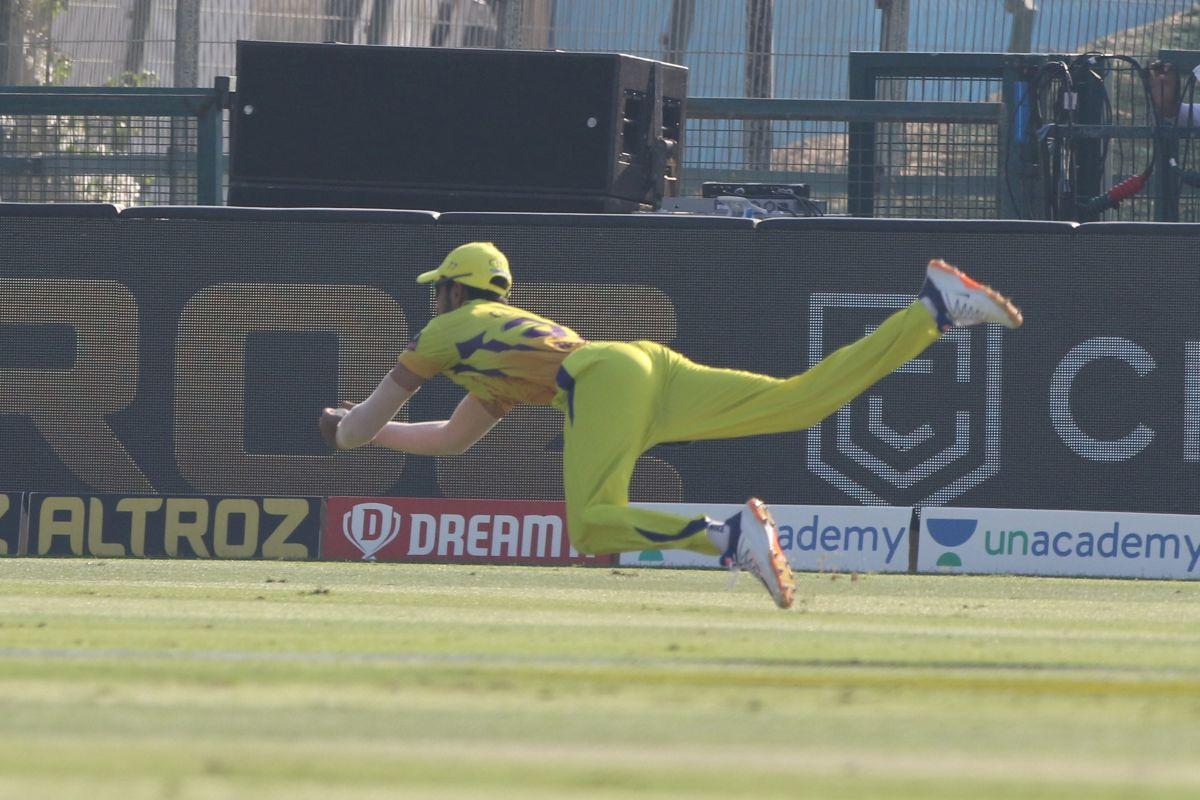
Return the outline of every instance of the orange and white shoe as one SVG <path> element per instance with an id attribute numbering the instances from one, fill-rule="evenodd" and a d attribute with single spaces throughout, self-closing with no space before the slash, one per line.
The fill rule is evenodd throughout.
<path id="1" fill-rule="evenodd" d="M 765 503 L 756 498 L 751 498 L 741 512 L 726 523 L 729 530 L 729 545 L 721 559 L 722 565 L 734 571 L 741 570 L 751 573 L 760 580 L 780 608 L 790 608 L 794 600 L 795 587 L 793 574 L 789 564 L 779 545 L 777 527 Z"/>
<path id="2" fill-rule="evenodd" d="M 925 282 L 918 296 L 935 318 L 939 329 L 945 332 L 951 328 L 986 323 L 997 323 L 1009 328 L 1016 328 L 1022 324 L 1023 317 L 1019 309 L 1008 299 L 993 289 L 975 281 L 960 270 L 940 259 L 935 259 L 928 263 Z"/>

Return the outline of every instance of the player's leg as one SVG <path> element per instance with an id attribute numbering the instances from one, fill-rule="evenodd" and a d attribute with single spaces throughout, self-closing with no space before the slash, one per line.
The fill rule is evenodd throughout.
<path id="1" fill-rule="evenodd" d="M 564 475 L 568 530 L 575 548 L 586 553 L 608 553 L 655 548 L 692 550 L 721 557 L 725 566 L 750 572 L 763 584 L 779 607 L 789 608 L 794 599 L 794 582 L 789 564 L 779 547 L 777 529 L 764 504 L 753 499 L 738 513 L 723 522 L 700 516 L 692 518 L 628 506 L 628 487 L 637 458 L 645 449 L 655 420 L 661 413 L 667 350 L 645 342 L 634 344 L 592 344 L 569 361 L 561 405 L 567 416 L 564 427 Z"/>
<path id="2" fill-rule="evenodd" d="M 920 354 L 940 335 L 933 318 L 919 303 L 893 314 L 871 334 L 832 353 L 812 368 L 785 380 L 738 370 L 720 369 L 697 364 L 674 353 L 670 392 L 665 397 L 660 426 L 654 432 L 655 442 L 726 438 L 802 430 L 821 421 L 898 367 Z"/>
<path id="3" fill-rule="evenodd" d="M 636 461 L 648 447 L 648 437 L 655 418 L 662 387 L 651 355 L 636 345 L 621 343 L 593 343 L 569 360 L 565 401 L 563 475 L 570 537 L 576 549 L 586 553 L 614 553 L 660 547 L 690 549 L 715 555 L 720 552 L 707 536 L 709 520 L 702 516 L 694 518 L 628 506 L 628 489 Z"/>
<path id="4" fill-rule="evenodd" d="M 929 263 L 926 283 L 916 303 L 892 315 L 869 335 L 830 354 L 807 371 L 784 380 L 752 373 L 701 366 L 667 350 L 673 362 L 668 392 L 663 396 L 663 409 L 650 443 L 747 436 L 805 429 L 823 420 L 889 373 L 921 353 L 948 327 L 995 321 L 1013 328 L 1022 323 L 1020 313 L 1003 297 L 939 260 Z"/>

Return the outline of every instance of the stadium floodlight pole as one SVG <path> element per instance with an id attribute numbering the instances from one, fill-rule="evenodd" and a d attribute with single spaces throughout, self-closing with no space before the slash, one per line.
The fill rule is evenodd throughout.
<path id="1" fill-rule="evenodd" d="M 909 0 L 876 0 L 876 5 L 881 12 L 880 51 L 906 52 L 908 48 Z M 885 143 L 875 151 L 875 173 L 882 179 L 886 179 L 895 168 L 908 162 L 904 123 L 885 123 L 877 124 L 874 129 L 877 142 Z M 876 87 L 876 100 L 903 101 L 907 99 L 908 82 L 903 80 L 881 82 Z"/>
<path id="2" fill-rule="evenodd" d="M 880 42 L 880 51 L 906 52 L 908 48 L 909 0 L 876 0 L 876 7 L 882 12 Z"/>
<path id="3" fill-rule="evenodd" d="M 525 17 L 525 0 L 501 0 L 497 5 L 497 47 L 504 49 L 522 49 L 523 43 L 523 33 Z"/>
<path id="4" fill-rule="evenodd" d="M 773 96 L 773 30 L 774 0 L 746 0 L 746 58 L 744 87 L 746 98 L 769 98 Z M 748 120 L 744 126 L 745 167 L 752 170 L 770 170 L 773 139 L 770 120 Z"/>
<path id="5" fill-rule="evenodd" d="M 189 88 L 198 86 L 199 76 L 199 48 L 200 0 L 177 0 L 175 19 L 175 47 L 173 71 L 174 84 L 175 88 Z"/>
<path id="6" fill-rule="evenodd" d="M 13 85 L 23 83 L 23 63 L 24 59 L 22 29 L 18 21 L 20 7 L 16 0 L 0 0 L 0 85 Z"/>
<path id="7" fill-rule="evenodd" d="M 662 39 L 664 47 L 663 54 L 663 61 L 674 64 L 681 64 L 686 53 L 694 24 L 695 16 L 695 0 L 672 0 L 669 18 L 669 25 L 668 30 Z"/>
<path id="8" fill-rule="evenodd" d="M 1027 53 L 1032 51 L 1032 32 L 1037 10 L 1034 0 L 1004 0 L 1005 9 L 1012 17 L 1012 24 L 1008 52 L 1015 53 Z"/>
<path id="9" fill-rule="evenodd" d="M 175 88 L 190 88 L 198 85 L 199 67 L 199 42 L 200 0 L 177 0 L 175 19 L 175 49 L 173 75 Z M 195 201 L 186 171 L 188 162 L 189 138 L 188 119 L 173 117 L 170 124 L 170 139 L 168 149 L 169 189 L 171 205 L 184 205 Z"/>
<path id="10" fill-rule="evenodd" d="M 145 59 L 145 45 L 151 17 L 153 0 L 134 0 L 133 4 L 129 13 L 130 20 L 123 63 L 123 72 L 131 76 L 135 76 L 142 72 Z"/>

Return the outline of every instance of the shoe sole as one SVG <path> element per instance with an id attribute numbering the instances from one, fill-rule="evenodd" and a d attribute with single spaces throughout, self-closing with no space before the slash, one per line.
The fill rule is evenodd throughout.
<path id="1" fill-rule="evenodd" d="M 760 499 L 753 498 L 746 503 L 750 511 L 768 532 L 770 541 L 771 569 L 780 592 L 776 602 L 779 607 L 785 609 L 792 607 L 794 601 L 795 585 L 793 573 L 788 562 L 779 545 L 777 527 L 766 505 Z"/>
<path id="2" fill-rule="evenodd" d="M 929 262 L 928 268 L 937 270 L 957 278 L 961 283 L 970 289 L 982 292 L 1004 313 L 1008 321 L 1006 326 L 1010 328 L 1019 327 L 1023 322 L 1023 316 L 1020 310 L 1007 298 L 990 287 L 976 281 L 959 269 L 940 259 L 934 259 Z"/>

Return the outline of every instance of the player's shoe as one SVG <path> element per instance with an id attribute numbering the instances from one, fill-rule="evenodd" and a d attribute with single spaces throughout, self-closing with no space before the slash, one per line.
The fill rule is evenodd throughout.
<path id="1" fill-rule="evenodd" d="M 721 558 L 722 565 L 732 570 L 743 570 L 752 574 L 761 581 L 779 607 L 786 609 L 793 605 L 795 587 L 792 570 L 779 546 L 777 528 L 766 505 L 758 498 L 750 498 L 742 511 L 727 522 L 729 530 L 729 546 Z"/>
<path id="2" fill-rule="evenodd" d="M 965 326 L 983 323 L 997 323 L 1009 328 L 1016 328 L 1023 323 L 1022 314 L 1013 303 L 998 292 L 973 280 L 962 271 L 939 259 L 929 261 L 925 282 L 918 296 L 935 317 L 939 329 L 944 332 L 956 326 Z"/>

